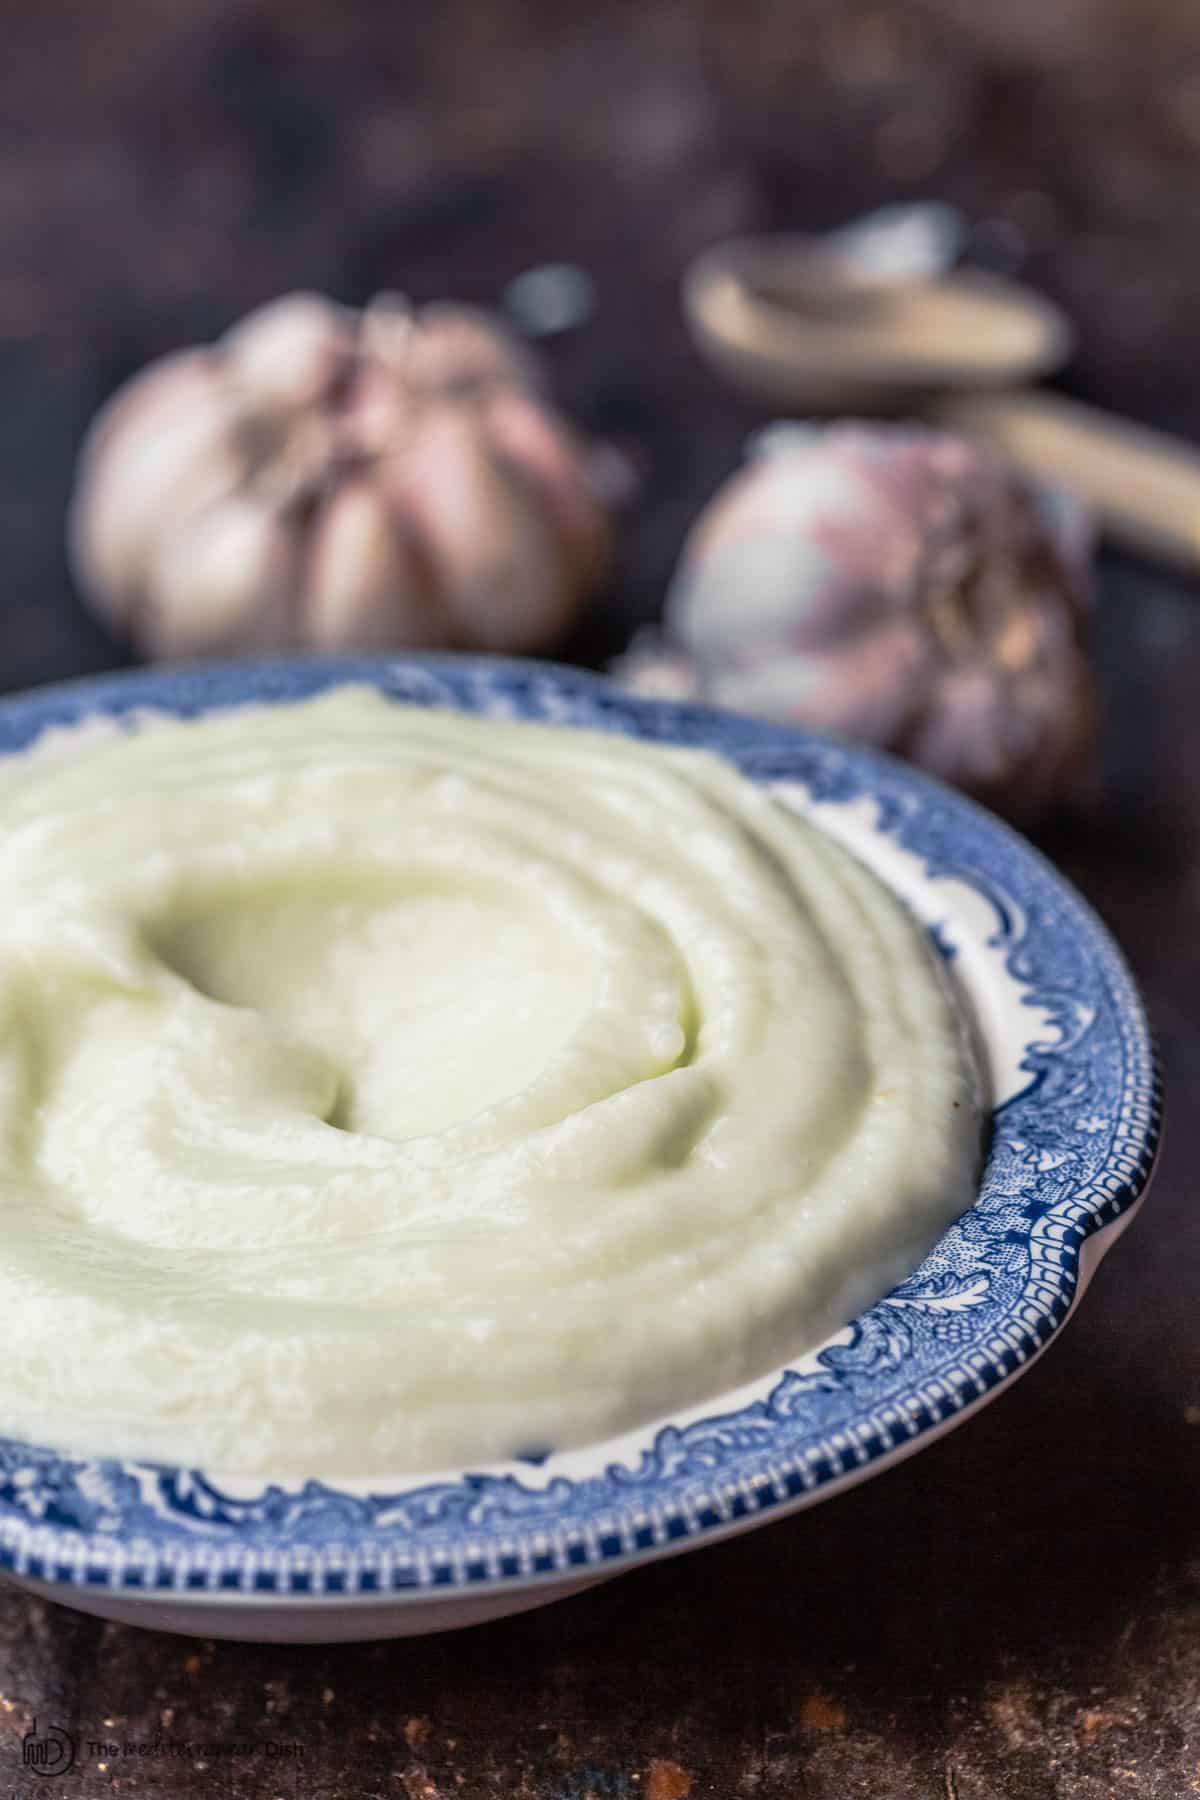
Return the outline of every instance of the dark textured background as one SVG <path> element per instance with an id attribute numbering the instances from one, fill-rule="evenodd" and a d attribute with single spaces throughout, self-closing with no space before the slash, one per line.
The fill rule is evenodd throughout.
<path id="1" fill-rule="evenodd" d="M 477 4 L 291 0 L 235 7 L 224 0 L 0 0 L 0 567 L 0 684 L 11 687 L 113 664 L 123 653 L 82 617 L 61 561 L 61 517 L 75 443 L 94 405 L 151 353 L 218 330 L 248 306 L 297 283 L 358 300 L 380 286 L 495 301 L 511 275 L 549 259 L 578 261 L 597 283 L 594 319 L 548 346 L 560 397 L 590 427 L 622 445 L 644 477 L 623 525 L 619 569 L 577 648 L 596 657 L 653 610 L 688 518 L 732 463 L 753 415 L 717 388 L 689 355 L 675 301 L 681 262 L 714 237 L 745 228 L 825 225 L 886 199 L 936 194 L 970 212 L 975 257 L 1039 281 L 1075 315 L 1082 347 L 1066 383 L 1075 392 L 1200 438 L 1200 11 L 1191 0 L 937 0 L 884 7 L 855 0 Z M 1124 942 L 1152 1003 L 1175 1100 L 1163 1170 L 1148 1213 L 1106 1266 L 1066 1338 L 1010 1396 L 918 1459 L 818 1511 L 632 1577 L 555 1611 L 448 1639 L 326 1651 L 215 1647 L 103 1625 L 6 1593 L 0 1603 L 0 1798 L 20 1787 L 17 1742 L 35 1712 L 89 1736 L 293 1738 L 303 1758 L 104 1768 L 85 1756 L 64 1793 L 499 1800 L 840 1800 L 853 1795 L 947 1800 L 1181 1800 L 1200 1791 L 1200 1333 L 1196 1328 L 1195 1089 L 1200 1071 L 1200 591 L 1149 568 L 1106 558 L 1099 592 L 1107 775 L 1100 809 L 1046 840 Z"/>

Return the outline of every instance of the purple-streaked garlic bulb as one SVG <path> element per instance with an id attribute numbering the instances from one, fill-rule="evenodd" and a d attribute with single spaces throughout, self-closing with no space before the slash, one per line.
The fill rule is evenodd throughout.
<path id="1" fill-rule="evenodd" d="M 1087 650 L 1088 547 L 1076 513 L 1037 491 L 993 453 L 962 438 L 912 426 L 843 423 L 825 427 L 779 426 L 766 433 L 757 454 L 714 497 L 689 536 L 667 600 L 665 637 L 638 640 L 617 669 L 624 680 L 644 690 L 697 696 L 744 712 L 826 728 L 901 754 L 1018 820 L 1029 821 L 1078 785 L 1090 762 L 1096 707 Z"/>
<path id="2" fill-rule="evenodd" d="M 150 657 L 182 658 L 260 648 L 439 646 L 518 652 L 549 649 L 565 635 L 605 559 L 609 533 L 583 447 L 542 396 L 530 357 L 483 313 L 449 303 L 414 309 L 386 296 L 358 313 L 319 296 L 295 293 L 252 313 L 212 346 L 184 350 L 154 363 L 120 390 L 97 417 L 81 452 L 69 529 L 74 566 L 84 593 L 99 612 Z"/>

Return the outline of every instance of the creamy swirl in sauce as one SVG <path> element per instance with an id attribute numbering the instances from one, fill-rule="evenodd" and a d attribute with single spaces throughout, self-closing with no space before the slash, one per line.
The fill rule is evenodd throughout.
<path id="1" fill-rule="evenodd" d="M 900 1279 L 973 1195 L 981 1125 L 977 1078 L 960 1021 L 918 926 L 855 858 L 713 755 L 595 733 L 401 707 L 362 687 L 305 701 L 161 723 L 56 759 L 16 757 L 0 773 L 0 1304 L 5 1358 L 0 1431 L 68 1447 L 279 1476 L 387 1473 L 577 1445 L 718 1393 L 808 1348 Z"/>

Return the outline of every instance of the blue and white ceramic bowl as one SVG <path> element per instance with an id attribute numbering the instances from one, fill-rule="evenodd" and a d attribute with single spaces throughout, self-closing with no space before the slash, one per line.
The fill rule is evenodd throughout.
<path id="1" fill-rule="evenodd" d="M 967 801 L 894 761 L 802 732 L 671 702 L 630 696 L 601 678 L 531 663 L 448 658 L 268 663 L 108 676 L 0 702 L 0 752 L 25 748 L 50 728 L 149 708 L 190 716 L 251 699 L 281 704 L 349 679 L 370 681 L 398 702 L 542 719 L 715 749 L 850 845 L 925 921 L 977 1023 L 993 1085 L 992 1136 L 977 1199 L 906 1281 L 818 1349 L 742 1388 L 613 1440 L 544 1460 L 362 1482 L 245 1482 L 226 1472 L 77 1457 L 0 1439 L 0 1567 L 25 1585 L 96 1614 L 206 1635 L 285 1640 L 355 1639 L 439 1630 L 533 1607 L 654 1558 L 703 1544 L 828 1498 L 927 1444 L 995 1395 L 1051 1343 L 1144 1193 L 1159 1133 L 1159 1082 L 1146 1018 L 1123 961 L 1091 911 L 1026 843 Z"/>

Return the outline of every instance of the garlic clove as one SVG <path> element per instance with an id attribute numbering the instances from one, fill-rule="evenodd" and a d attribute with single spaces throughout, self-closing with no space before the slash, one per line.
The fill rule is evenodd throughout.
<path id="1" fill-rule="evenodd" d="M 395 510 L 373 483 L 360 479 L 347 484 L 335 494 L 313 527 L 303 622 L 305 641 L 320 649 L 435 646 L 446 641 L 446 622 L 432 590 L 432 580 Z"/>
<path id="2" fill-rule="evenodd" d="M 935 699 L 913 734 L 910 753 L 935 774 L 981 793 L 1000 786 L 1013 775 L 1015 767 L 1027 758 L 1030 746 L 1019 744 L 1020 732 L 1012 734 L 1011 748 L 1007 711 L 1012 702 L 1020 703 L 987 667 L 977 663 L 950 670 L 938 683 Z"/>
<path id="3" fill-rule="evenodd" d="M 934 772 L 962 786 L 1019 823 L 1035 819 L 1062 792 L 1081 782 L 1088 770 L 1095 715 L 1094 697 L 1087 668 L 1080 656 L 1074 669 L 1026 670 L 1011 678 L 987 664 L 966 665 L 954 670 L 937 685 L 936 697 L 906 750 Z"/>
<path id="4" fill-rule="evenodd" d="M 110 624 L 125 624 L 143 588 L 145 568 L 159 541 L 181 522 L 237 489 L 245 468 L 238 440 L 236 411 L 221 383 L 214 377 L 208 355 L 197 352 L 170 359 L 122 391 L 96 422 L 81 452 L 68 525 L 69 553 L 79 583 Z"/>
<path id="5" fill-rule="evenodd" d="M 667 595 L 665 614 L 672 633 L 704 659 L 737 658 L 754 645 L 769 647 L 769 654 L 818 653 L 881 626 L 906 605 L 921 544 L 910 521 L 880 529 L 879 514 L 843 469 L 823 464 L 811 449 L 797 448 L 761 457 L 726 483 L 691 528 Z"/>
<path id="6" fill-rule="evenodd" d="M 244 390 L 247 400 L 269 410 L 274 408 L 297 409 L 322 401 L 352 361 L 355 345 L 352 313 L 320 295 L 301 292 L 282 297 L 254 311 L 225 334 L 221 341 L 225 371 Z"/>
<path id="7" fill-rule="evenodd" d="M 338 415 L 338 425 L 344 443 L 365 461 L 388 455 L 409 432 L 420 405 L 405 382 L 398 380 L 391 369 L 376 358 L 362 358 L 356 363 L 354 382 Z"/>
<path id="8" fill-rule="evenodd" d="M 128 427 L 133 429 L 170 414 L 176 406 L 187 404 L 190 398 L 201 397 L 217 383 L 211 354 L 208 350 L 191 348 L 169 353 L 139 372 L 117 389 L 96 414 L 85 436 L 82 455 L 95 456 Z"/>
<path id="9" fill-rule="evenodd" d="M 775 654 L 750 661 L 743 666 L 725 660 L 701 667 L 705 696 L 732 708 L 821 729 L 830 729 L 879 746 L 892 745 L 903 738 L 927 705 L 939 665 L 919 622 L 907 618 L 868 632 L 853 642 L 823 652 L 791 655 L 781 644 Z"/>
<path id="10" fill-rule="evenodd" d="M 574 613 L 573 597 L 563 579 L 562 556 L 533 498 L 494 456 L 478 415 L 470 407 L 446 405 L 429 409 L 405 455 L 395 460 L 396 497 L 436 568 L 446 610 L 460 646 L 519 653 L 547 645 L 562 635 Z"/>
<path id="11" fill-rule="evenodd" d="M 538 363 L 519 341 L 480 309 L 452 303 L 437 303 L 424 306 L 417 315 L 403 363 L 404 377 L 433 398 L 470 397 L 502 385 L 535 393 L 541 391 L 542 379 Z"/>
<path id="12" fill-rule="evenodd" d="M 636 633 L 627 649 L 610 666 L 611 672 L 620 683 L 637 692 L 658 698 L 675 699 L 690 699 L 701 697 L 702 689 L 696 665 L 686 653 L 674 647 L 654 627 L 644 627 Z"/>
<path id="13" fill-rule="evenodd" d="M 591 585 L 603 567 L 610 547 L 607 519 L 588 481 L 584 459 L 567 426 L 540 403 L 513 389 L 498 389 L 486 403 L 486 425 L 495 449 L 534 485 L 563 544 L 569 568 L 574 572 L 581 588 Z"/>
<path id="14" fill-rule="evenodd" d="M 178 526 L 165 538 L 151 562 L 145 600 L 134 623 L 139 647 L 155 658 L 187 658 L 220 654 L 243 648 L 290 647 L 297 639 L 293 617 L 302 542 L 300 532 L 280 518 L 276 511 L 244 493 L 230 496 Z"/>

